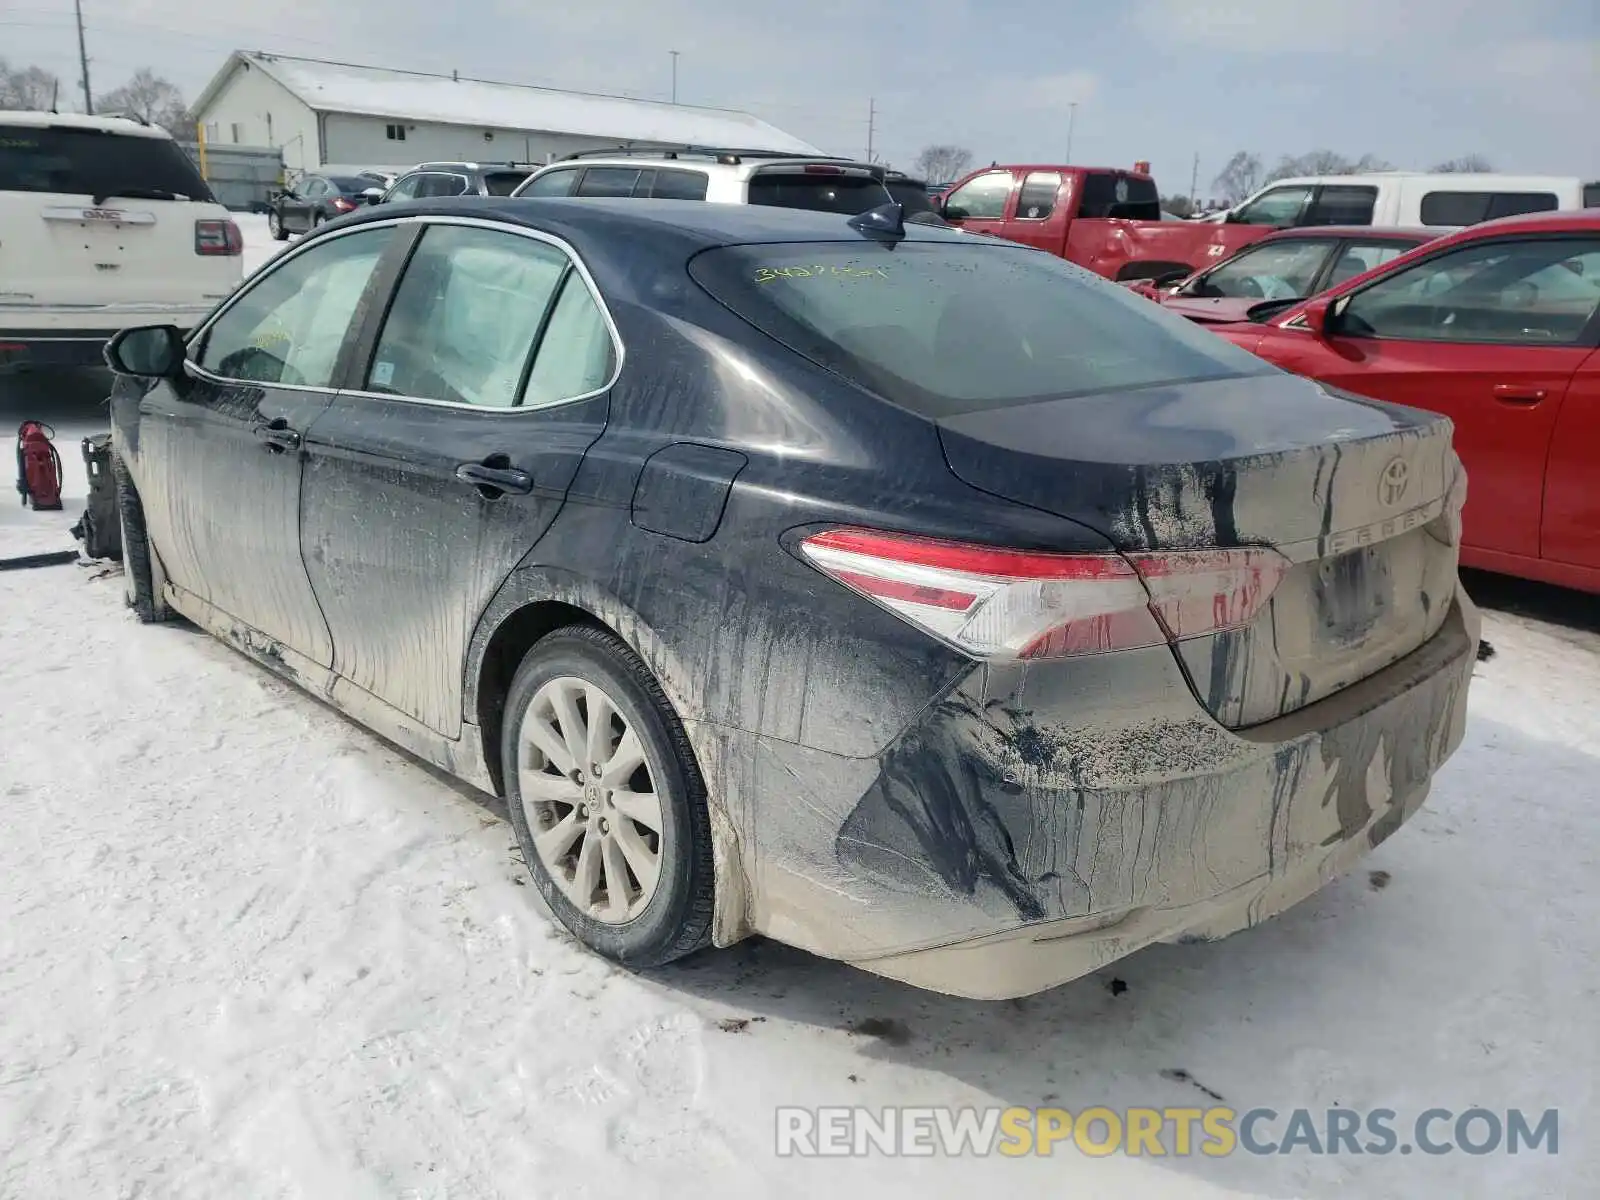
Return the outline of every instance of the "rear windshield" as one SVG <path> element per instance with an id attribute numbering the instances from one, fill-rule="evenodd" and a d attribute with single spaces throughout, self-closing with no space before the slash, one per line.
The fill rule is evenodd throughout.
<path id="1" fill-rule="evenodd" d="M 883 182 L 871 175 L 848 175 L 759 172 L 750 177 L 748 191 L 748 204 L 827 212 L 845 215 L 857 215 L 890 202 L 890 195 Z M 929 208 L 924 195 L 922 202 L 923 208 Z"/>
<path id="2" fill-rule="evenodd" d="M 1120 172 L 1088 172 L 1085 176 L 1078 216 L 1090 218 L 1116 218 L 1140 220 L 1161 220 L 1159 193 L 1153 179 Z"/>
<path id="3" fill-rule="evenodd" d="M 724 305 L 795 351 L 902 406 L 935 417 L 1068 396 L 1270 373 L 1276 368 L 1149 301 L 1051 255 L 1000 242 L 907 241 L 897 243 L 795 243 L 721 248 L 700 253 L 689 263 L 692 276 Z"/>
<path id="4" fill-rule="evenodd" d="M 1588 183 L 1582 186 L 1582 208 L 1600 208 L 1600 183 Z"/>
<path id="5" fill-rule="evenodd" d="M 353 176 L 326 176 L 340 191 L 347 194 L 358 193 L 374 186 L 374 181 L 371 177 Z"/>
<path id="6" fill-rule="evenodd" d="M 515 189 L 529 177 L 530 172 L 485 172 L 484 183 L 488 194 L 492 196 L 510 196 Z"/>
<path id="7" fill-rule="evenodd" d="M 133 188 L 144 198 L 157 199 L 170 195 L 212 203 L 213 195 L 186 154 L 170 139 L 122 135 L 87 129 L 0 126 L 0 191 L 55 193 L 99 197 L 123 195 Z"/>
<path id="8" fill-rule="evenodd" d="M 903 206 L 906 215 L 922 212 L 934 212 L 926 185 L 918 181 L 892 179 L 885 182 L 885 187 L 892 198 Z"/>

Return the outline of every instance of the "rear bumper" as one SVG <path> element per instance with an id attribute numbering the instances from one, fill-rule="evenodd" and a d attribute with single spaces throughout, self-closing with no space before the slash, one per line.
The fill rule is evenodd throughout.
<path id="1" fill-rule="evenodd" d="M 876 760 L 851 760 L 765 741 L 751 750 L 755 806 L 741 832 L 753 927 L 781 940 L 932 990 L 980 998 L 1020 996 L 1070 981 L 1156 940 L 1211 939 L 1264 920 L 1319 889 L 1396 830 L 1423 803 L 1434 773 L 1461 741 L 1478 636 L 1477 612 L 1461 591 L 1441 632 L 1403 660 L 1328 699 L 1254 729 L 1229 732 L 1198 708 L 1167 647 L 1031 667 L 980 667 Z"/>

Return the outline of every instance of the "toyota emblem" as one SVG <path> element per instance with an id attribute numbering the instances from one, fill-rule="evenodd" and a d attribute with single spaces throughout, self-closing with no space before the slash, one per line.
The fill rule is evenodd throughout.
<path id="1" fill-rule="evenodd" d="M 1379 485 L 1379 498 L 1385 506 L 1392 506 L 1399 503 L 1406 493 L 1409 482 L 1409 467 L 1405 460 L 1397 457 L 1391 460 L 1383 469 Z"/>

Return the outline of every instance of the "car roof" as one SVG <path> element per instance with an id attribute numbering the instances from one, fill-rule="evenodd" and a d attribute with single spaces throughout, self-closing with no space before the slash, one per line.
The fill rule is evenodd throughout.
<path id="1" fill-rule="evenodd" d="M 129 117 L 113 116 L 90 116 L 79 114 L 62 114 L 39 111 L 0 111 L 0 125 L 36 128 L 66 128 L 97 131 L 162 140 L 171 140 L 171 135 L 161 127 L 143 124 Z"/>
<path id="2" fill-rule="evenodd" d="M 1416 238 L 1430 240 L 1444 235 L 1451 230 L 1434 227 L 1380 226 L 1362 225 L 1322 225 L 1318 226 L 1299 226 L 1273 232 L 1261 241 L 1271 241 L 1330 236 L 1339 237 L 1358 237 L 1371 240 L 1408 240 Z"/>
<path id="3" fill-rule="evenodd" d="M 1583 209 L 1579 210 L 1554 210 L 1498 218 L 1463 228 L 1451 236 L 1453 241 L 1469 240 L 1482 236 L 1497 236 L 1507 233 L 1600 232 L 1600 209 Z"/>
<path id="4" fill-rule="evenodd" d="M 467 216 L 529 227 L 605 253 L 605 243 L 636 245 L 666 235 L 691 248 L 798 241 L 867 241 L 841 214 L 759 205 L 713 204 L 699 201 L 645 200 L 630 198 L 504 197 L 453 197 L 400 202 L 360 210 L 340 222 L 339 226 L 406 215 Z M 1030 251 L 1030 247 L 909 220 L 905 226 L 906 240 L 992 244 Z"/>
<path id="5" fill-rule="evenodd" d="M 749 152 L 734 162 L 722 161 L 709 151 L 664 151 L 655 153 L 643 152 L 608 154 L 592 152 L 568 156 L 537 168 L 536 174 L 560 169 L 574 170 L 595 166 L 684 170 L 704 173 L 719 172 L 740 177 L 752 175 L 766 168 L 812 164 L 883 170 L 885 177 L 898 183 L 917 180 L 904 172 L 865 161 L 830 155 L 768 154 Z"/>

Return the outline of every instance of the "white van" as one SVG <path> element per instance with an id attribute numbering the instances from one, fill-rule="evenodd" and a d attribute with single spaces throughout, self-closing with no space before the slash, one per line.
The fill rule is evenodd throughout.
<path id="1" fill-rule="evenodd" d="M 169 323 L 187 331 L 231 292 L 242 277 L 242 236 L 187 156 L 166 132 L 129 119 L 34 112 L 0 112 L 0 373 L 100 364 L 105 339 L 127 325 Z"/>
<path id="2" fill-rule="evenodd" d="M 1535 212 L 1600 207 L 1600 183 L 1572 177 L 1495 174 L 1435 174 L 1400 172 L 1289 178 L 1274 181 L 1231 209 L 1202 219 L 1207 221 L 1288 227 L 1323 225 L 1359 225 L 1450 228 L 1472 225 L 1489 219 Z"/>

